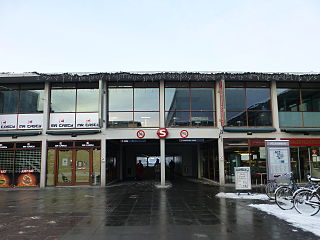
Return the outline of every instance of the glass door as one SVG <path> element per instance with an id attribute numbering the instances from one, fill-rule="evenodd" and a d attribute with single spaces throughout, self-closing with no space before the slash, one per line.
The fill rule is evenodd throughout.
<path id="1" fill-rule="evenodd" d="M 309 153 L 310 151 L 310 156 L 311 162 L 310 160 L 311 172 L 311 176 L 316 178 L 320 178 L 320 160 L 319 151 L 319 147 L 310 147 Z"/>
<path id="2" fill-rule="evenodd" d="M 73 181 L 73 150 L 58 150 L 57 169 L 57 184 L 60 185 L 72 185 Z"/>
<path id="3" fill-rule="evenodd" d="M 78 184 L 82 184 L 86 183 L 89 184 L 90 182 L 90 167 L 91 169 L 90 162 L 90 150 L 76 150 L 76 159 L 75 178 L 75 183 Z"/>
<path id="4" fill-rule="evenodd" d="M 310 158 L 310 148 L 308 147 L 299 147 L 299 161 L 300 169 L 301 181 L 306 181 L 307 174 L 309 174 L 311 173 Z"/>

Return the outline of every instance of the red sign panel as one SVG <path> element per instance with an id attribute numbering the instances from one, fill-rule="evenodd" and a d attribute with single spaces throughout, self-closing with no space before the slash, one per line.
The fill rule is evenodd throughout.
<path id="1" fill-rule="evenodd" d="M 161 138 L 166 138 L 168 136 L 168 132 L 166 128 L 159 128 L 157 132 L 158 137 Z"/>
<path id="2" fill-rule="evenodd" d="M 224 114 L 224 86 L 223 81 L 220 81 L 219 84 L 220 100 L 220 119 L 221 125 L 223 128 L 225 119 Z"/>
<path id="3" fill-rule="evenodd" d="M 320 139 L 280 139 L 283 140 L 289 140 L 290 144 L 290 146 L 320 146 Z"/>
<path id="4" fill-rule="evenodd" d="M 140 139 L 145 137 L 145 132 L 142 130 L 138 130 L 137 133 L 137 137 L 140 138 Z"/>

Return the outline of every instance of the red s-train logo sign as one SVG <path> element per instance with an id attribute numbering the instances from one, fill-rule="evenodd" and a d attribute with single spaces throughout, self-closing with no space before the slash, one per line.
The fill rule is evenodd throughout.
<path id="1" fill-rule="evenodd" d="M 157 132 L 158 137 L 161 138 L 166 138 L 168 136 L 168 132 L 166 128 L 159 128 Z"/>

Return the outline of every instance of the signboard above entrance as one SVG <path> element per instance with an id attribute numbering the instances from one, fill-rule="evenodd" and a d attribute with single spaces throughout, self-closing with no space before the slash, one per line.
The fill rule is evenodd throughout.
<path id="1" fill-rule="evenodd" d="M 204 139 L 193 139 L 189 138 L 191 139 L 179 139 L 179 142 L 183 142 L 192 143 L 204 142 Z"/>

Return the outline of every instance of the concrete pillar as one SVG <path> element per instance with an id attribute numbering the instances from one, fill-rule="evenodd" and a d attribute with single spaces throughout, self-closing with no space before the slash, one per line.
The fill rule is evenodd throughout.
<path id="1" fill-rule="evenodd" d="M 200 147 L 200 144 L 197 144 L 197 165 L 198 173 L 197 175 L 199 180 L 202 176 L 201 175 L 202 162 L 201 161 Z"/>
<path id="2" fill-rule="evenodd" d="M 46 132 L 48 128 L 49 121 L 50 105 L 50 85 L 49 83 L 45 83 L 44 94 L 44 106 L 43 113 L 42 132 L 42 136 L 41 155 L 41 161 L 40 180 L 40 188 L 44 188 L 46 183 L 46 173 L 47 153 L 47 149 Z"/>
<path id="3" fill-rule="evenodd" d="M 120 170 L 119 174 L 119 178 L 122 182 L 123 178 L 123 147 L 122 143 L 120 143 L 120 147 L 119 162 L 119 170 Z"/>
<path id="4" fill-rule="evenodd" d="M 107 186 L 106 185 L 106 141 L 103 137 L 101 140 L 101 187 Z"/>
<path id="5" fill-rule="evenodd" d="M 225 162 L 224 157 L 223 136 L 223 127 L 225 120 L 225 113 L 224 115 L 225 109 L 225 103 L 224 84 L 224 80 L 219 81 L 221 82 L 216 82 L 216 97 L 217 115 L 216 113 L 217 119 L 217 126 L 220 131 L 219 137 L 218 140 L 218 153 L 219 159 L 218 157 L 219 169 L 219 182 L 221 185 L 225 184 L 224 163 Z"/>
<path id="6" fill-rule="evenodd" d="M 164 100 L 165 94 L 164 82 L 162 79 L 160 82 L 160 93 L 159 104 L 160 110 L 159 108 L 160 114 L 160 128 L 164 128 L 165 126 L 165 98 Z M 165 139 L 160 139 L 160 154 L 161 172 L 161 185 L 164 186 L 165 184 Z"/>
<path id="7" fill-rule="evenodd" d="M 99 108 L 100 114 L 99 112 L 100 121 L 100 125 L 102 129 L 101 146 L 101 185 L 102 187 L 106 186 L 106 140 L 104 136 L 104 133 L 106 129 L 106 90 L 104 82 L 101 80 L 99 80 L 99 93 L 100 91 L 99 102 L 100 106 Z"/>
<path id="8" fill-rule="evenodd" d="M 278 109 L 277 92 L 276 86 L 276 82 L 274 81 L 272 81 L 271 84 L 271 100 L 272 106 L 271 104 L 272 110 L 272 119 L 274 128 L 276 128 L 278 133 L 279 132 L 280 132 Z"/>

